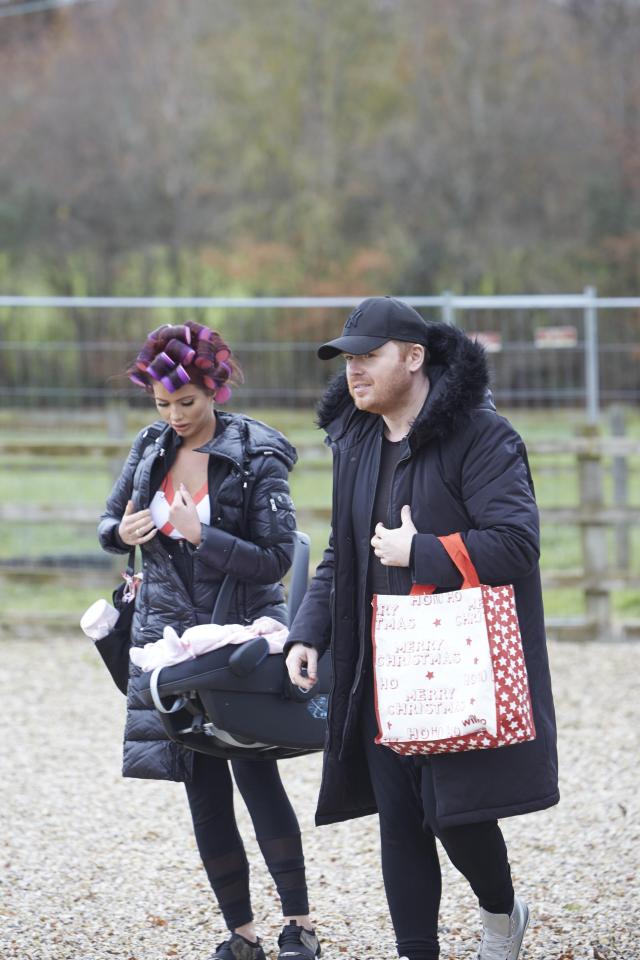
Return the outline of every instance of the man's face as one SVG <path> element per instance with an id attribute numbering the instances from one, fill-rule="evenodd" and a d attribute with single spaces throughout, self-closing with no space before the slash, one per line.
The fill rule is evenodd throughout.
<path id="1" fill-rule="evenodd" d="M 400 344 L 394 341 L 389 341 L 370 353 L 362 355 L 343 354 L 346 366 L 347 381 L 350 394 L 357 408 L 372 413 L 383 415 L 391 415 L 405 404 L 412 385 L 412 373 L 416 368 L 416 360 L 409 344 Z"/>

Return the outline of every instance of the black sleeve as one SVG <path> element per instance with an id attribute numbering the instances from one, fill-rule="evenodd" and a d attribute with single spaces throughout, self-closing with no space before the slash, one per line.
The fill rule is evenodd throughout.
<path id="1" fill-rule="evenodd" d="M 481 582 L 494 585 L 509 583 L 532 572 L 538 564 L 540 550 L 539 517 L 523 442 L 508 421 L 494 414 L 488 414 L 473 421 L 464 438 L 465 445 L 461 459 L 460 480 L 461 498 L 470 521 L 469 529 L 460 531 Z M 453 590 L 459 588 L 461 577 L 435 535 L 419 533 L 414 536 L 412 574 L 414 582 L 435 584 L 437 588 Z"/>
<path id="2" fill-rule="evenodd" d="M 332 621 L 332 599 L 334 580 L 334 554 L 332 533 L 328 546 L 325 551 L 289 631 L 289 635 L 285 648 L 285 654 L 294 643 L 303 643 L 317 649 L 320 655 L 330 646 Z"/>
<path id="3" fill-rule="evenodd" d="M 129 453 L 118 478 L 115 482 L 106 502 L 105 510 L 102 514 L 98 526 L 98 536 L 101 547 L 107 552 L 122 553 L 128 552 L 131 548 L 122 542 L 117 532 L 128 502 L 132 495 L 134 474 L 141 457 L 145 444 L 148 432 L 148 428 L 139 433 Z"/>

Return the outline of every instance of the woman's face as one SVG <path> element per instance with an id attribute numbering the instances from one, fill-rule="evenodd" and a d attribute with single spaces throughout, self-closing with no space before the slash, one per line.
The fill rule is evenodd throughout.
<path id="1" fill-rule="evenodd" d="M 213 397 L 202 389 L 192 384 L 188 384 L 171 393 L 161 383 L 153 383 L 153 393 L 156 407 L 161 417 L 184 439 L 193 438 L 199 438 L 206 433 L 212 436 L 215 423 L 215 415 L 213 405 Z"/>

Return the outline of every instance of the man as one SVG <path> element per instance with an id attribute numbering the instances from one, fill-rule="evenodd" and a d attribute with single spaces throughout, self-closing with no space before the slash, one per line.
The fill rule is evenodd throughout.
<path id="1" fill-rule="evenodd" d="M 322 360 L 342 354 L 347 370 L 333 380 L 319 406 L 319 424 L 326 430 L 334 459 L 332 537 L 289 634 L 287 664 L 293 683 L 308 689 L 314 684 L 318 658 L 330 643 L 335 673 L 316 822 L 322 824 L 379 812 L 382 872 L 399 954 L 410 960 L 436 960 L 439 955 L 437 924 L 441 883 L 435 836 L 440 840 L 452 862 L 467 879 L 479 901 L 483 931 L 477 960 L 517 960 L 528 919 L 528 907 L 513 891 L 506 847 L 496 818 L 543 809 L 558 802 L 555 720 L 546 649 L 539 570 L 539 522 L 524 444 L 508 422 L 497 414 L 489 394 L 487 366 L 482 348 L 458 330 L 443 323 L 426 323 L 411 306 L 389 297 L 368 298 L 348 317 L 341 337 L 323 345 L 317 353 Z M 483 584 L 514 584 L 537 733 L 536 740 L 498 749 L 418 758 L 401 756 L 374 741 L 376 734 L 371 634 L 371 600 L 374 593 L 407 594 L 413 583 L 435 584 L 438 591 L 458 590 L 462 579 L 437 537 L 460 531 Z"/>

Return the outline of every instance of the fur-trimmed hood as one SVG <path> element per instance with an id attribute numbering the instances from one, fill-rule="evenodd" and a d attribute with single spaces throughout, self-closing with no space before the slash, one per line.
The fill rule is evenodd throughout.
<path id="1" fill-rule="evenodd" d="M 419 445 L 428 438 L 444 437 L 453 433 L 461 419 L 478 407 L 494 408 L 489 387 L 489 376 L 484 348 L 467 337 L 461 330 L 444 323 L 434 322 L 429 325 L 428 349 L 430 358 L 428 370 L 431 386 L 426 402 L 414 425 L 411 435 L 412 444 Z M 377 415 L 357 410 L 349 394 L 345 373 L 339 373 L 330 383 L 317 407 L 317 425 L 325 430 L 331 440 L 337 440 L 356 423 L 364 425 Z"/>

